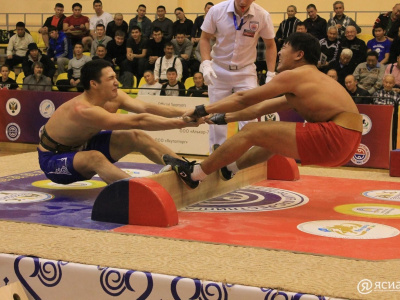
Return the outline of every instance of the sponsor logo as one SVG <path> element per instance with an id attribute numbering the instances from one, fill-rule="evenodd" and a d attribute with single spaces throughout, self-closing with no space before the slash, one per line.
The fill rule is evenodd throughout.
<path id="1" fill-rule="evenodd" d="M 273 114 L 269 114 L 261 116 L 261 121 L 280 121 L 280 118 L 278 113 L 271 113 Z"/>
<path id="2" fill-rule="evenodd" d="M 372 190 L 370 191 L 366 191 L 361 194 L 364 196 L 370 198 L 379 200 L 394 201 L 400 202 L 400 190 Z"/>
<path id="3" fill-rule="evenodd" d="M 357 288 L 358 292 L 363 295 L 369 294 L 372 292 L 400 292 L 400 281 L 376 281 L 374 282 L 368 279 L 363 279 L 358 283 Z"/>
<path id="4" fill-rule="evenodd" d="M 241 189 L 198 203 L 194 204 L 183 209 L 183 211 L 198 212 L 220 212 L 224 213 L 247 212 L 254 212 L 273 211 L 298 207 L 307 203 L 309 199 L 304 195 L 286 190 L 268 187 L 254 186 L 248 186 Z"/>
<path id="5" fill-rule="evenodd" d="M 334 210 L 340 213 L 350 215 L 363 217 L 380 218 L 384 218 L 388 219 L 395 218 L 400 218 L 400 206 L 394 205 L 380 204 L 376 204 L 360 203 L 358 204 L 351 204 L 341 205 L 334 208 Z"/>
<path id="6" fill-rule="evenodd" d="M 9 115 L 14 116 L 18 115 L 21 109 L 21 105 L 19 101 L 15 98 L 10 98 L 6 103 L 6 109 Z"/>
<path id="7" fill-rule="evenodd" d="M 45 118 L 50 118 L 52 114 L 53 114 L 55 110 L 55 106 L 53 102 L 51 100 L 45 99 L 40 103 L 39 108 L 40 114 Z"/>
<path id="8" fill-rule="evenodd" d="M 155 173 L 150 171 L 138 169 L 132 169 L 122 168 L 121 170 L 128 174 L 129 175 L 134 178 L 147 177 L 155 174 Z M 93 176 L 96 177 L 100 177 L 97 175 Z"/>
<path id="9" fill-rule="evenodd" d="M 53 182 L 49 180 L 42 180 L 40 181 L 36 181 L 32 183 L 33 186 L 41 188 L 52 189 L 73 190 L 92 189 L 104 187 L 108 184 L 102 181 L 92 180 L 83 181 L 79 181 L 69 184 L 58 184 Z"/>
<path id="10" fill-rule="evenodd" d="M 8 139 L 12 141 L 16 141 L 20 136 L 21 132 L 19 125 L 15 123 L 9 123 L 6 127 L 6 135 Z"/>
<path id="11" fill-rule="evenodd" d="M 362 165 L 369 161 L 370 156 L 370 152 L 369 148 L 365 145 L 364 144 L 360 144 L 356 152 L 351 160 L 351 162 L 352 162 L 357 165 Z"/>
<path id="12" fill-rule="evenodd" d="M 0 191 L 0 203 L 7 204 L 23 204 L 35 202 L 39 202 L 51 200 L 55 196 L 47 193 L 38 192 L 34 191 L 29 191 L 7 190 L 2 190 L 4 191 Z"/>
<path id="13" fill-rule="evenodd" d="M 363 118 L 363 130 L 362 135 L 365 135 L 369 133 L 372 127 L 372 122 L 370 118 L 368 118 L 370 117 L 364 114 L 361 114 Z"/>
<path id="14" fill-rule="evenodd" d="M 385 225 L 369 222 L 346 220 L 320 220 L 318 221 L 314 221 L 302 223 L 297 226 L 298 229 L 306 233 L 321 236 L 334 238 L 351 239 L 379 239 L 388 238 L 396 236 L 400 233 L 398 229 Z"/>

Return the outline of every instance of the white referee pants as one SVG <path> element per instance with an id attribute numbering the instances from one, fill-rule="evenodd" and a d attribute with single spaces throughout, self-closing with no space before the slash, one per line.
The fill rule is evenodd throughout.
<path id="1" fill-rule="evenodd" d="M 208 91 L 210 103 L 216 102 L 230 95 L 234 92 L 251 89 L 257 87 L 257 77 L 256 66 L 253 64 L 247 66 L 239 70 L 227 70 L 218 65 L 214 61 L 213 68 L 218 78 L 213 78 L 213 85 L 208 85 Z M 212 146 L 215 144 L 222 144 L 227 138 L 227 125 L 209 125 L 209 140 L 210 154 L 212 151 Z M 249 122 L 257 121 L 257 119 L 250 121 L 239 121 L 239 130 L 246 124 Z"/>

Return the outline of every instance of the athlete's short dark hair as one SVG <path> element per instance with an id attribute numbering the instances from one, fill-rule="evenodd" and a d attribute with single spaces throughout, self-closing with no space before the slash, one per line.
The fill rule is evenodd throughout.
<path id="1" fill-rule="evenodd" d="M 89 90 L 90 88 L 90 81 L 93 80 L 99 83 L 100 83 L 100 78 L 102 74 L 103 69 L 108 67 L 112 67 L 111 63 L 107 61 L 102 59 L 97 59 L 99 60 L 93 60 L 88 62 L 82 67 L 81 71 L 81 75 L 80 79 L 83 86 L 84 90 Z"/>
<path id="2" fill-rule="evenodd" d="M 286 39 L 285 44 L 289 44 L 293 50 L 298 51 L 304 51 L 304 59 L 310 64 L 317 65 L 320 58 L 321 52 L 319 41 L 313 36 L 307 33 L 294 32 Z"/>

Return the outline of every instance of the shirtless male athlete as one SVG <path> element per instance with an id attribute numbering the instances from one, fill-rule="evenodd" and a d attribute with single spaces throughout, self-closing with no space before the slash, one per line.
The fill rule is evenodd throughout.
<path id="1" fill-rule="evenodd" d="M 103 60 L 95 60 L 85 64 L 81 71 L 81 79 L 84 89 L 83 93 L 61 105 L 54 113 L 45 125 L 38 149 L 40 167 L 48 178 L 54 182 L 64 184 L 90 179 L 97 173 L 105 182 L 109 183 L 131 177 L 113 164 L 131 151 L 139 151 L 155 163 L 163 164 L 162 155 L 166 153 L 172 156 L 177 156 L 170 149 L 156 142 L 148 135 L 142 131 L 132 129 L 155 130 L 163 130 L 181 128 L 189 126 L 197 126 L 202 122 L 187 123 L 180 118 L 170 118 L 180 116 L 185 112 L 180 109 L 167 106 L 156 105 L 143 102 L 138 99 L 133 99 L 118 89 L 118 81 L 110 63 Z M 118 109 L 123 109 L 138 114 L 116 114 Z"/>
<path id="2" fill-rule="evenodd" d="M 294 33 L 288 37 L 279 53 L 278 75 L 273 78 L 268 84 L 250 90 L 237 92 L 222 100 L 207 106 L 197 106 L 195 110 L 186 111 L 185 115 L 196 119 L 211 114 L 217 113 L 209 118 L 213 123 L 220 124 L 242 120 L 248 120 L 266 114 L 292 109 L 298 112 L 307 122 L 302 123 L 288 122 L 269 122 L 249 123 L 239 132 L 221 145 L 213 145 L 218 149 L 200 164 L 176 159 L 167 154 L 163 156 L 164 163 L 170 164 L 184 182 L 193 189 L 209 174 L 220 169 L 220 173 L 225 180 L 229 180 L 233 174 L 240 170 L 264 161 L 276 154 L 301 160 L 302 165 L 339 166 L 348 162 L 354 154 L 361 141 L 362 119 L 354 102 L 345 89 L 333 79 L 319 71 L 316 66 L 320 56 L 320 49 L 318 40 L 306 33 Z"/>

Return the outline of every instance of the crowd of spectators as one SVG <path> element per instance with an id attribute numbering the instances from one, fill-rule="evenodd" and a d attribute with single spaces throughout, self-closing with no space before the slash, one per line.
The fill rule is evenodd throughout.
<path id="1" fill-rule="evenodd" d="M 82 90 L 79 80 L 81 67 L 90 59 L 104 59 L 110 61 L 119 75 L 122 88 L 134 88 L 134 77 L 137 85 L 143 76 L 146 83 L 139 94 L 184 95 L 198 97 L 207 97 L 207 88 L 199 71 L 201 59 L 199 51 L 199 38 L 202 32 L 201 27 L 205 16 L 214 4 L 208 1 L 204 7 L 204 15 L 199 16 L 193 21 L 187 18 L 182 7 L 174 9 L 175 21 L 168 18 L 165 6 L 161 5 L 157 7 L 155 21 L 150 20 L 146 15 L 147 7 L 143 3 L 138 6 L 136 16 L 128 21 L 120 12 L 113 15 L 103 10 L 102 0 L 93 0 L 94 15 L 90 18 L 82 14 L 83 6 L 79 3 L 72 4 L 72 13 L 69 17 L 64 14 L 64 4 L 56 3 L 53 16 L 47 18 L 43 25 L 39 30 L 46 48 L 40 50 L 22 21 L 16 24 L 16 33 L 10 38 L 7 50 L 7 59 L 1 69 L 1 76 L 0 88 L 14 89 L 19 87 L 8 75 L 20 63 L 25 76 L 23 89 L 48 90 L 47 85 L 57 85 L 59 91 L 67 91 L 73 87 Z M 280 23 L 275 38 L 278 50 L 282 47 L 287 37 L 294 32 L 307 32 L 320 40 L 321 56 L 317 67 L 344 86 L 357 103 L 393 104 L 398 102 L 400 85 L 400 4 L 395 4 L 391 11 L 380 14 L 374 22 L 370 41 L 365 41 L 357 37 L 361 30 L 360 26 L 350 17 L 345 14 L 345 7 L 343 1 L 334 1 L 331 17 L 327 20 L 320 16 L 315 4 L 307 5 L 306 10 L 308 17 L 302 21 L 296 17 L 297 8 L 294 4 L 287 7 L 287 18 Z M 266 69 L 265 56 L 265 47 L 261 38 L 257 46 L 258 54 L 256 64 L 260 74 Z M 184 81 L 191 76 L 195 85 L 185 92 Z M 67 74 L 55 82 L 56 74 Z M 386 96 L 389 100 L 375 100 Z"/>

